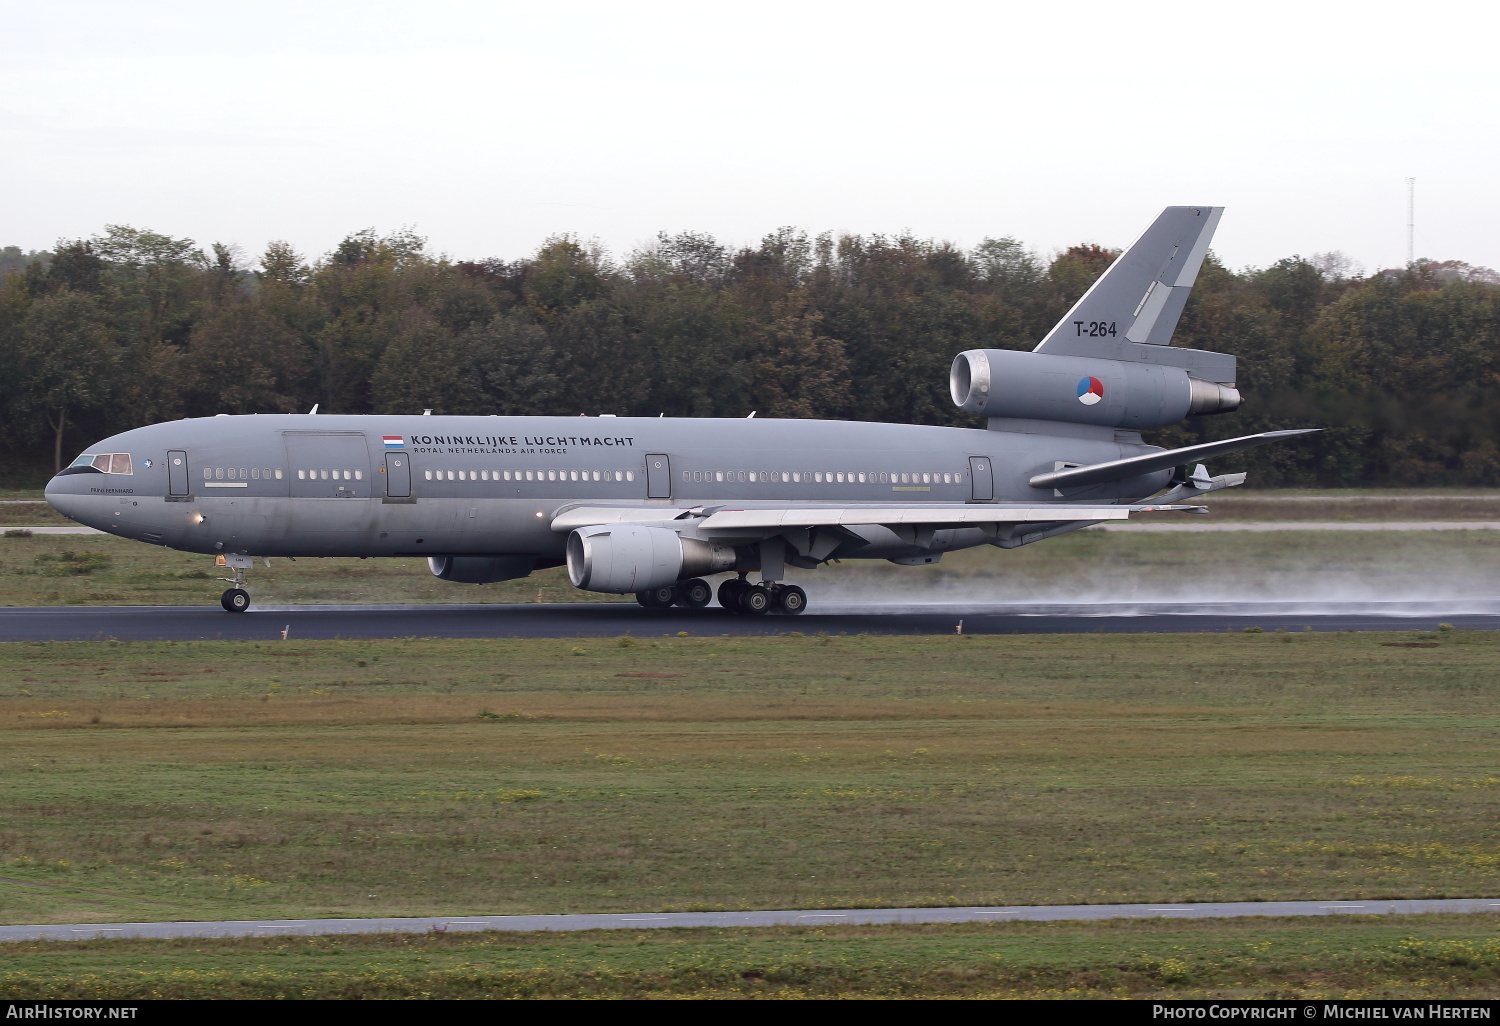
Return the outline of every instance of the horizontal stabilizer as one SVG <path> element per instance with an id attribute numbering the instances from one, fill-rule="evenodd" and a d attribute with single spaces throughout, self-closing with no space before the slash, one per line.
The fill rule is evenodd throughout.
<path id="1" fill-rule="evenodd" d="M 1035 488 L 1071 488 L 1122 480 L 1186 464 L 1219 455 L 1294 437 L 1315 433 L 1322 429 L 1294 429 L 1274 431 L 1158 452 L 1087 466 L 1068 468 L 1031 477 L 1028 483 Z"/>

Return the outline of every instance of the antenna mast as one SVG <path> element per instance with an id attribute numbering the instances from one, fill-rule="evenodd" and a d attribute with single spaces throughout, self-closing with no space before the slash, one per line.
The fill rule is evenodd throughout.
<path id="1" fill-rule="evenodd" d="M 1411 267 L 1415 262 L 1414 255 L 1414 188 L 1416 179 L 1408 176 L 1405 180 L 1408 190 L 1407 246 L 1407 266 Z"/>

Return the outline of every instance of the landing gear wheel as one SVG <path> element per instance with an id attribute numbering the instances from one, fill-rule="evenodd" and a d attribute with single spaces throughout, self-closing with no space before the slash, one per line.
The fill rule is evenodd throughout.
<path id="1" fill-rule="evenodd" d="M 807 604 L 807 599 L 805 591 L 799 587 L 794 585 L 778 587 L 776 595 L 776 612 L 788 615 L 796 615 L 805 611 Z"/>
<path id="2" fill-rule="evenodd" d="M 738 602 L 740 592 L 747 586 L 746 582 L 736 578 L 731 578 L 721 583 L 718 589 L 717 596 L 719 603 L 725 610 L 736 613 L 741 612 Z"/>
<path id="3" fill-rule="evenodd" d="M 650 609 L 663 609 L 670 608 L 677 599 L 677 589 L 675 585 L 666 585 L 636 593 L 636 598 L 639 604 Z"/>
<path id="4" fill-rule="evenodd" d="M 240 613 L 244 612 L 250 607 L 250 597 L 247 591 L 239 588 L 232 588 L 225 591 L 221 597 L 221 605 L 226 611 Z"/>
<path id="5" fill-rule="evenodd" d="M 692 579 L 678 582 L 677 587 L 677 604 L 687 608 L 701 608 L 708 605 L 714 596 L 713 590 L 708 583 L 700 579 Z"/>
<path id="6" fill-rule="evenodd" d="M 738 599 L 738 607 L 741 612 L 751 615 L 761 615 L 767 613 L 773 603 L 773 596 L 768 588 L 758 585 L 748 585 L 741 590 Z"/>

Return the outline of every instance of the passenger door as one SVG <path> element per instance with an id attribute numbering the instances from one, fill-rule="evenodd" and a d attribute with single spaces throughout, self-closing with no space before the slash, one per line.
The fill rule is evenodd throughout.
<path id="1" fill-rule="evenodd" d="M 169 487 L 169 496 L 186 496 L 190 493 L 188 468 L 186 451 L 174 450 L 167 453 L 167 464 Z"/>
<path id="2" fill-rule="evenodd" d="M 971 484 L 971 501 L 994 501 L 994 492 L 992 462 L 989 457 L 971 456 L 969 460 Z"/>
<path id="3" fill-rule="evenodd" d="M 409 454 L 403 452 L 389 452 L 385 453 L 386 485 L 386 494 L 390 497 L 409 497 L 411 493 L 411 477 Z"/>
<path id="4" fill-rule="evenodd" d="M 664 454 L 646 454 L 647 472 L 647 498 L 660 499 L 671 499 L 671 474 L 669 457 Z"/>

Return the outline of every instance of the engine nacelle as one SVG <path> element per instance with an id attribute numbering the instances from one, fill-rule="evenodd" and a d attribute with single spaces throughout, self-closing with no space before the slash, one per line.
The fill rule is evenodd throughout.
<path id="1" fill-rule="evenodd" d="M 672 584 L 677 580 L 734 569 L 738 558 L 733 546 L 684 537 L 669 529 L 632 524 L 611 524 L 577 529 L 570 535 L 567 544 L 567 563 L 570 580 L 575 587 L 585 590 L 621 594 L 632 593 Z"/>
<path id="2" fill-rule="evenodd" d="M 477 584 L 494 583 L 528 576 L 535 567 L 535 556 L 439 556 L 428 558 L 429 569 L 439 579 L 458 583 Z"/>
<path id="3" fill-rule="evenodd" d="M 950 373 L 950 392 L 955 404 L 965 411 L 993 418 L 1032 419 L 1139 429 L 1169 426 L 1192 414 L 1226 413 L 1240 406 L 1240 394 L 1234 387 L 1193 377 L 1180 367 L 1008 350 L 974 350 L 958 354 Z"/>

